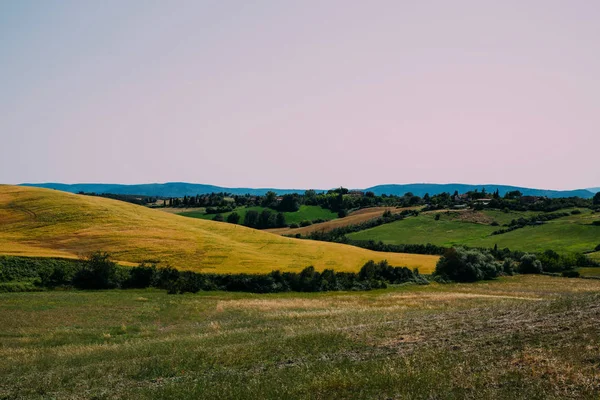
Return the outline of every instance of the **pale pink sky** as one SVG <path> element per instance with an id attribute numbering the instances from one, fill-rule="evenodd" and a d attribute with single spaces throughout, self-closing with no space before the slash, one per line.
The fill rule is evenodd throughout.
<path id="1" fill-rule="evenodd" d="M 560 189 L 600 186 L 600 1 L 397 1 L 125 1 L 0 1 L 0 182 L 90 182 L 135 183 L 181 181 L 245 187 L 364 187 L 384 183 L 436 182 L 493 183 Z"/>

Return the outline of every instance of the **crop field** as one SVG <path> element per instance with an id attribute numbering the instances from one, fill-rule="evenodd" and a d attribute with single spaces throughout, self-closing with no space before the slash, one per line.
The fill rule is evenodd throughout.
<path id="1" fill-rule="evenodd" d="M 402 210 L 418 208 L 419 207 L 408 207 L 404 208 L 388 207 L 371 207 L 358 210 L 351 213 L 347 216 L 343 218 L 339 218 L 305 227 L 295 228 L 279 228 L 269 229 L 266 231 L 282 235 L 294 235 L 296 234 L 307 235 L 313 232 L 328 232 L 336 228 L 343 227 L 350 225 L 354 225 L 374 219 L 382 216 L 384 212 L 388 210 L 394 213 L 400 213 Z"/>
<path id="2" fill-rule="evenodd" d="M 76 257 L 100 250 L 110 252 L 114 259 L 124 264 L 138 263 L 144 260 L 160 260 L 177 268 L 194 270 L 198 272 L 241 273 L 267 273 L 273 270 L 298 271 L 311 265 L 320 270 L 327 268 L 339 271 L 358 271 L 366 261 L 387 259 L 392 266 L 418 267 L 423 273 L 432 272 L 438 257 L 395 253 L 379 253 L 339 244 L 292 239 L 236 225 L 183 217 L 144 207 L 105 198 L 78 195 L 46 189 L 0 185 L 0 254 L 32 256 Z"/>
<path id="3" fill-rule="evenodd" d="M 539 276 L 517 276 L 482 283 L 395 287 L 371 292 L 258 295 L 216 292 L 206 292 L 195 295 L 169 295 L 157 290 L 70 291 L 0 294 L 0 398 L 206 399 L 362 399 L 369 398 L 492 399 L 597 399 L 600 395 L 600 281 Z"/>
<path id="4" fill-rule="evenodd" d="M 580 276 L 585 276 L 600 277 L 600 268 L 594 267 L 588 267 L 586 268 L 578 268 L 577 271 L 582 275 Z"/>
<path id="5" fill-rule="evenodd" d="M 330 210 L 322 208 L 318 206 L 301 205 L 299 210 L 295 212 L 284 212 L 287 224 L 295 223 L 299 223 L 305 220 L 311 221 L 316 219 L 331 220 L 339 217 L 338 215 Z M 196 218 L 211 220 L 214 218 L 215 214 L 206 214 L 201 211 L 187 211 L 185 212 L 180 212 L 179 215 Z M 253 210 L 261 213 L 266 207 L 240 207 L 235 210 L 240 216 L 242 222 L 247 211 Z M 230 212 L 221 214 L 226 219 Z M 274 213 L 278 212 L 275 210 L 270 210 Z"/>
<path id="6" fill-rule="evenodd" d="M 423 214 L 348 235 L 349 238 L 357 240 L 373 240 L 391 244 L 419 244 L 430 243 L 443 246 L 464 245 L 476 247 L 492 247 L 497 244 L 501 248 L 507 247 L 514 250 L 538 252 L 550 249 L 561 252 L 583 252 L 593 250 L 600 242 L 600 226 L 593 226 L 592 222 L 600 217 L 588 210 L 582 210 L 582 213 L 549 221 L 543 225 L 533 227 L 529 226 L 499 235 L 491 235 L 492 232 L 502 228 L 502 226 L 491 226 L 490 222 L 506 223 L 521 216 L 527 218 L 540 213 L 505 213 L 498 211 L 485 211 L 475 215 L 458 212 L 439 212 L 441 218 L 436 222 L 434 212 Z"/>

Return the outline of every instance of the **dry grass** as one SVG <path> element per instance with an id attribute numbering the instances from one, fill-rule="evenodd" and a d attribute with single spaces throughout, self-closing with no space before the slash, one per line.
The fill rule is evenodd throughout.
<path id="1" fill-rule="evenodd" d="M 328 232 L 334 229 L 350 225 L 354 225 L 374 219 L 382 216 L 384 212 L 389 210 L 393 213 L 398 213 L 404 210 L 418 209 L 420 207 L 408 207 L 404 208 L 388 207 L 371 207 L 367 208 L 361 209 L 351 213 L 346 217 L 311 225 L 306 227 L 294 228 L 277 228 L 266 230 L 269 232 L 281 235 L 297 235 L 295 234 L 307 235 L 314 232 Z"/>
<path id="2" fill-rule="evenodd" d="M 484 283 L 394 287 L 384 290 L 355 293 L 287 293 L 267 295 L 216 292 L 171 296 L 156 290 L 137 290 L 0 294 L 0 398 L 221 399 L 598 399 L 600 392 L 600 306 L 600 281 L 536 276 L 517 276 Z"/>
<path id="3" fill-rule="evenodd" d="M 155 209 L 161 211 L 166 212 L 172 214 L 179 214 L 185 212 L 205 212 L 206 208 L 204 207 L 190 207 L 186 208 L 174 207 L 159 207 Z"/>
<path id="4" fill-rule="evenodd" d="M 105 198 L 79 195 L 45 189 L 1 185 L 0 190 L 0 254 L 45 256 L 76 257 L 98 250 L 111 252 L 116 260 L 131 263 L 152 259 L 168 263 L 175 267 L 205 272 L 234 273 L 263 273 L 278 269 L 288 271 L 298 271 L 310 265 L 318 269 L 330 268 L 339 271 L 357 271 L 366 261 L 387 259 L 392 265 L 399 266 L 418 267 L 423 273 L 432 272 L 438 257 L 432 256 L 391 253 L 380 253 L 340 244 L 291 239 L 237 225 L 187 218 L 148 208 Z"/>

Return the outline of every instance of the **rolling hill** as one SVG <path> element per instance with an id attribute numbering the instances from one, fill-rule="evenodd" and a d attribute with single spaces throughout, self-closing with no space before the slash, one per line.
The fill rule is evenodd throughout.
<path id="1" fill-rule="evenodd" d="M 240 195 L 248 194 L 255 195 L 263 195 L 269 191 L 273 191 L 281 195 L 291 193 L 303 193 L 306 189 L 256 188 L 229 188 L 211 185 L 197 184 L 181 182 L 170 182 L 168 183 L 160 183 L 129 185 L 117 184 L 89 183 L 73 184 L 51 183 L 25 183 L 21 186 L 39 187 L 59 190 L 72 193 L 85 192 L 121 194 L 163 197 L 180 197 L 201 194 L 224 192 Z M 417 184 L 400 184 L 380 185 L 358 190 L 371 191 L 378 195 L 403 195 L 410 192 L 421 197 L 427 193 L 432 195 L 444 192 L 452 193 L 456 191 L 463 193 L 476 189 L 481 190 L 483 186 L 490 193 L 498 189 L 501 196 L 509 191 L 520 190 L 524 195 L 539 196 L 546 196 L 552 198 L 577 196 L 584 198 L 593 198 L 593 192 L 585 189 L 560 191 L 491 184 L 478 185 L 458 184 L 437 184 L 419 183 Z M 317 190 L 318 193 L 325 190 Z"/>
<path id="2" fill-rule="evenodd" d="M 581 210 L 580 214 L 564 217 L 549 221 L 540 226 L 529 226 L 499 235 L 491 235 L 494 231 L 504 227 L 491 225 L 492 220 L 502 224 L 509 223 L 512 219 L 527 218 L 537 214 L 532 212 L 512 212 L 506 213 L 495 210 L 487 210 L 480 212 L 467 210 L 463 212 L 451 211 L 423 213 L 417 216 L 349 234 L 348 238 L 356 240 L 368 240 L 381 241 L 388 244 L 421 244 L 430 243 L 442 246 L 464 245 L 474 247 L 492 248 L 496 245 L 500 248 L 533 252 L 541 252 L 549 249 L 564 253 L 585 253 L 593 251 L 600 243 L 600 227 L 592 224 L 599 217 L 589 210 Z M 440 220 L 435 220 L 435 214 L 440 214 Z"/>
<path id="3" fill-rule="evenodd" d="M 0 254 L 13 255 L 60 257 L 75 257 L 99 250 L 110 252 L 118 262 L 134 263 L 154 259 L 178 268 L 207 272 L 230 273 L 263 273 L 278 269 L 285 271 L 298 271 L 310 265 L 318 269 L 330 268 L 339 271 L 357 271 L 367 260 L 388 260 L 392 265 L 418 267 L 424 272 L 432 271 L 438 257 L 392 253 L 379 253 L 345 245 L 287 238 L 237 225 L 183 217 L 144 207 L 100 197 L 78 195 L 52 190 L 19 186 L 0 185 Z"/>

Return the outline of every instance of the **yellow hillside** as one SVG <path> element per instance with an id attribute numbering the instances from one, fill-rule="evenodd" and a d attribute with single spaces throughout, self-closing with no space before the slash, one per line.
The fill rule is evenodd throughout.
<path id="1" fill-rule="evenodd" d="M 379 260 L 387 259 L 394 266 L 419 267 L 422 272 L 432 272 L 437 260 L 435 256 L 414 255 L 394 253 L 379 253 L 345 245 L 288 238 L 269 233 L 231 224 L 188 218 L 110 199 L 73 194 L 46 189 L 0 185 L 0 254 L 11 255 L 77 257 L 97 250 L 108 251 L 120 262 L 133 263 L 153 259 L 179 268 L 205 272 L 235 273 L 242 272 L 251 273 L 268 272 L 275 269 L 297 271 L 312 264 L 316 269 L 332 268 L 338 271 L 357 271 L 368 259 Z"/>

